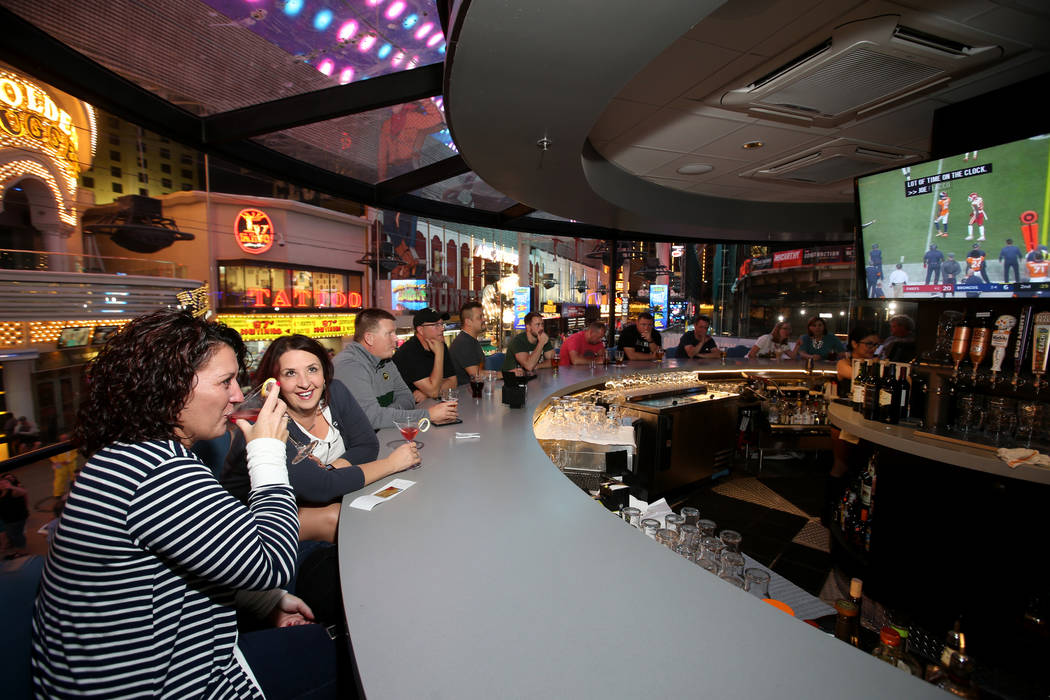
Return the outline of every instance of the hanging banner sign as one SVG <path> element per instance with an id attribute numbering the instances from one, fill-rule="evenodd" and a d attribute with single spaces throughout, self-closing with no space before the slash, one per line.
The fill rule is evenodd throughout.
<path id="1" fill-rule="evenodd" d="M 664 284 L 650 284 L 649 291 L 649 299 L 650 309 L 654 319 L 654 325 L 657 330 L 665 330 L 667 326 L 668 302 L 668 285 Z"/>
<path id="2" fill-rule="evenodd" d="M 514 293 L 514 313 L 515 317 L 514 324 L 515 329 L 521 330 L 525 329 L 524 318 L 531 310 L 531 300 L 530 295 L 531 289 L 528 287 L 517 287 Z"/>

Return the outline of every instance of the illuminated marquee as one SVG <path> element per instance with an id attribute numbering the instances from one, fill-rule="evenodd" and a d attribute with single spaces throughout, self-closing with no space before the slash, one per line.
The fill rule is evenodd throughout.
<path id="1" fill-rule="evenodd" d="M 269 288 L 248 287 L 246 291 L 248 296 L 254 299 L 252 306 L 259 308 L 269 307 L 288 308 L 360 308 L 363 302 L 362 295 L 357 292 L 318 292 L 314 294 L 309 291 L 300 290 L 290 292 L 281 289 L 274 291 Z"/>
<path id="2" fill-rule="evenodd" d="M 274 227 L 268 215 L 260 209 L 249 208 L 238 212 L 235 223 L 235 238 L 240 249 L 249 254 L 260 254 L 269 250 L 272 246 L 274 239 Z"/>
<path id="3" fill-rule="evenodd" d="M 81 170 L 78 159 L 78 138 L 71 115 L 59 107 L 49 95 L 37 86 L 10 73 L 0 70 L 0 127 L 8 137 L 26 136 L 31 139 L 43 150 L 53 157 L 62 161 L 77 174 Z"/>
<path id="4" fill-rule="evenodd" d="M 352 314 L 340 314 L 332 316 L 298 315 L 233 315 L 219 314 L 217 320 L 236 330 L 244 340 L 270 340 L 283 335 L 300 334 L 315 338 L 324 337 L 340 337 L 353 335 L 356 316 Z"/>
<path id="5" fill-rule="evenodd" d="M 77 178 L 82 169 L 79 152 L 80 145 L 77 125 L 72 115 L 64 109 L 40 86 L 8 71 L 0 70 L 0 148 L 12 148 L 28 153 L 39 153 L 49 161 L 53 173 L 41 174 L 46 168 L 38 162 L 35 168 L 7 168 L 0 179 L 0 196 L 9 182 L 28 174 L 44 179 L 55 196 L 61 220 L 66 224 L 75 225 L 75 215 L 68 203 L 73 201 L 77 184 Z M 93 110 L 85 104 L 92 147 L 96 136 Z M 34 162 L 23 158 L 19 164 Z"/>

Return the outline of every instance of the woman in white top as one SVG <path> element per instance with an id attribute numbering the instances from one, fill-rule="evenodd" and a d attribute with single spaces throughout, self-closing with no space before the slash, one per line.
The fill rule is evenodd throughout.
<path id="1" fill-rule="evenodd" d="M 748 353 L 748 359 L 754 359 L 758 357 L 795 359 L 796 352 L 791 346 L 790 340 L 792 333 L 790 322 L 785 321 L 777 323 L 770 333 L 759 337 Z"/>

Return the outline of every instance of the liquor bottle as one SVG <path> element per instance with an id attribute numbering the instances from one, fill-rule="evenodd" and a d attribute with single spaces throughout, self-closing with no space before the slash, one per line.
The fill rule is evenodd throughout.
<path id="1" fill-rule="evenodd" d="M 979 696 L 977 691 L 972 682 L 971 678 L 974 668 L 974 663 L 969 657 L 961 653 L 955 652 L 951 656 L 946 676 L 936 683 L 937 687 L 945 690 L 953 696 L 976 700 Z"/>
<path id="2" fill-rule="evenodd" d="M 880 379 L 877 364 L 872 363 L 869 369 L 864 385 L 864 394 L 862 415 L 864 419 L 873 421 L 878 420 L 878 393 L 880 386 Z"/>
<path id="3" fill-rule="evenodd" d="M 862 603 L 863 597 L 862 593 L 863 587 L 863 581 L 860 579 L 855 577 L 850 580 L 849 596 L 849 600 L 857 607 L 858 613 L 862 613 Z"/>
<path id="4" fill-rule="evenodd" d="M 929 664 L 926 670 L 925 679 L 935 685 L 939 685 L 947 676 L 952 657 L 956 655 L 966 655 L 965 635 L 961 632 L 961 620 L 957 619 L 952 628 L 947 634 L 945 643 L 936 662 Z"/>
<path id="5" fill-rule="evenodd" d="M 855 520 L 853 530 L 850 539 L 854 547 L 858 549 L 864 548 L 868 530 L 869 508 L 860 501 L 859 510 L 859 517 Z"/>
<path id="6" fill-rule="evenodd" d="M 876 483 L 877 485 L 877 467 L 879 452 L 874 452 L 870 457 L 867 468 L 862 478 L 860 499 L 863 509 L 866 509 L 865 526 L 858 544 L 866 551 L 870 551 L 872 533 L 874 525 Z"/>
<path id="7" fill-rule="evenodd" d="M 851 394 L 851 400 L 853 411 L 862 412 L 863 408 L 864 385 L 866 380 L 868 364 L 861 360 L 858 365 L 858 370 L 852 381 Z"/>
<path id="8" fill-rule="evenodd" d="M 897 423 L 903 420 L 907 421 L 910 415 L 910 387 L 907 376 L 908 374 L 907 367 L 902 365 L 899 370 L 899 376 L 897 380 L 896 393 L 892 401 L 896 406 L 896 419 L 889 422 L 893 423 Z"/>
<path id="9" fill-rule="evenodd" d="M 859 608 L 851 600 L 839 599 L 834 605 L 837 615 L 834 636 L 838 639 L 859 648 L 860 642 Z"/>
<path id="10" fill-rule="evenodd" d="M 946 641 L 941 653 L 940 660 L 941 665 L 946 669 L 949 667 L 952 655 L 956 653 L 965 653 L 965 636 L 961 631 L 961 619 L 957 619 L 954 623 L 952 628 L 947 634 Z"/>
<path id="11" fill-rule="evenodd" d="M 917 663 L 903 654 L 901 637 L 897 630 L 889 626 L 884 626 L 880 633 L 880 644 L 873 653 L 875 657 L 890 664 L 899 669 L 921 678 L 922 672 Z"/>
<path id="12" fill-rule="evenodd" d="M 894 375 L 894 368 L 892 363 L 887 362 L 883 369 L 882 379 L 880 384 L 878 402 L 878 419 L 882 422 L 896 424 L 899 420 L 899 403 L 894 401 L 897 390 L 897 381 Z"/>

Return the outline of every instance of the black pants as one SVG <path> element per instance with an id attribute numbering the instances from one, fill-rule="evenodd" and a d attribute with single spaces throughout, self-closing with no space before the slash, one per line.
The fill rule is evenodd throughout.
<path id="1" fill-rule="evenodd" d="M 1004 283 L 1010 283 L 1010 271 L 1012 268 L 1013 272 L 1014 282 L 1019 282 L 1019 267 L 1017 259 L 1010 261 L 1006 261 L 1004 264 Z"/>
<path id="2" fill-rule="evenodd" d="M 934 284 L 939 284 L 940 276 L 940 270 L 939 266 L 935 265 L 927 267 L 925 283 L 928 285 L 931 283 L 931 276 L 932 276 Z"/>

